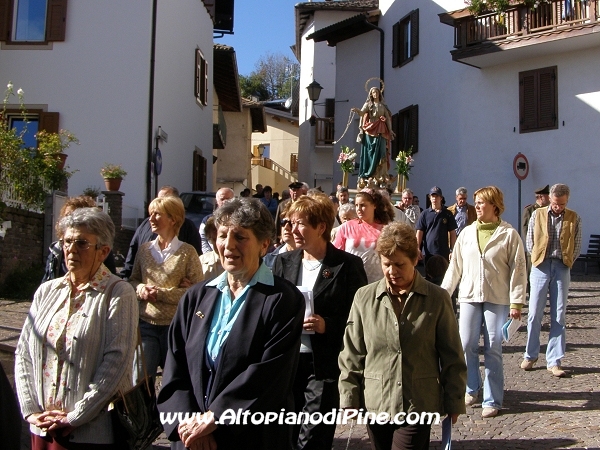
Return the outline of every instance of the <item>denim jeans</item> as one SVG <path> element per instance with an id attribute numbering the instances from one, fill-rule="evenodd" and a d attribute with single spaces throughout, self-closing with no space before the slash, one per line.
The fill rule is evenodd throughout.
<path id="1" fill-rule="evenodd" d="M 503 387 L 504 381 L 502 355 L 502 326 L 507 320 L 511 305 L 503 305 L 486 302 L 478 303 L 460 302 L 459 330 L 467 367 L 467 393 L 476 396 L 482 386 L 479 365 L 479 342 L 483 324 L 484 348 L 484 357 L 485 377 L 483 385 L 483 407 L 501 408 L 503 401 Z"/>
<path id="2" fill-rule="evenodd" d="M 548 292 L 550 293 L 549 299 L 550 303 L 550 328 L 549 339 L 546 352 L 546 361 L 547 367 L 560 366 L 566 350 L 565 324 L 568 293 L 570 282 L 570 269 L 561 260 L 548 258 L 536 267 L 532 267 L 530 275 L 530 293 L 527 332 L 527 342 L 524 357 L 529 360 L 535 360 L 539 357 L 541 324 L 543 318 Z"/>
<path id="3" fill-rule="evenodd" d="M 165 326 L 153 325 L 140 319 L 139 326 L 146 369 L 148 375 L 153 377 L 156 375 L 158 366 L 164 367 L 165 360 L 168 347 L 168 333 L 169 325 Z M 137 375 L 137 381 L 144 375 L 137 351 L 134 358 L 134 383 Z"/>

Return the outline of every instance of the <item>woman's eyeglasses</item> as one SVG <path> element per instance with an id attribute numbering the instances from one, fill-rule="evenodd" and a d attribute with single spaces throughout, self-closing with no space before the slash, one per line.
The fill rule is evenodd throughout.
<path id="1" fill-rule="evenodd" d="M 77 250 L 85 250 L 89 249 L 92 244 L 88 241 L 84 239 L 63 239 L 65 240 L 61 240 L 62 245 L 65 250 L 66 250 L 70 249 L 73 244 L 74 244 Z M 97 249 L 97 244 L 93 244 L 94 245 Z"/>
<path id="2" fill-rule="evenodd" d="M 293 227 L 293 224 L 291 220 L 287 219 L 281 219 L 280 222 L 281 227 L 284 228 L 288 225 L 291 227 Z"/>

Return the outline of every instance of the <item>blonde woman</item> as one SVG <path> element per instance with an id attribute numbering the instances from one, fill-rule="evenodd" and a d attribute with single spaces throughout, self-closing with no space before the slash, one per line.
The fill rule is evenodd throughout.
<path id="1" fill-rule="evenodd" d="M 181 297 L 191 285 L 203 280 L 202 267 L 195 248 L 189 244 L 180 241 L 177 236 L 185 216 L 184 205 L 179 197 L 166 196 L 154 199 L 149 206 L 149 220 L 152 232 L 157 234 L 157 238 L 140 246 L 135 261 L 130 281 L 136 292 L 140 305 L 140 330 L 148 374 L 154 376 L 159 365 L 163 368 L 167 347 L 167 332 Z"/>

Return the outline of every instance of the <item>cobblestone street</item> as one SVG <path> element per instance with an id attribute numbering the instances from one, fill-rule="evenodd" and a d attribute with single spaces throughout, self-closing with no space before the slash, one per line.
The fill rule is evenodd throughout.
<path id="1" fill-rule="evenodd" d="M 458 423 L 453 427 L 453 449 L 600 449 L 600 354 L 599 350 L 600 304 L 600 275 L 585 276 L 573 274 L 567 313 L 567 355 L 563 362 L 563 368 L 569 372 L 566 378 L 554 378 L 546 369 L 543 354 L 548 335 L 547 323 L 543 326 L 541 339 L 542 345 L 540 360 L 533 371 L 525 372 L 519 368 L 526 339 L 526 328 L 522 326 L 510 345 L 504 346 L 505 388 L 505 403 L 500 415 L 491 419 L 481 419 L 481 404 L 467 408 L 467 414 L 459 417 Z M 14 346 L 29 306 L 27 302 L 15 302 L 0 300 L 0 359 L 12 381 L 13 357 L 8 351 Z M 338 450 L 361 450 L 370 448 L 365 426 L 355 425 L 351 430 L 349 426 L 338 426 L 333 449 Z M 440 449 L 441 426 L 433 426 L 431 448 Z M 153 445 L 156 449 L 169 447 L 167 439 L 160 439 Z M 29 449 L 28 436 L 24 431 L 23 449 Z"/>

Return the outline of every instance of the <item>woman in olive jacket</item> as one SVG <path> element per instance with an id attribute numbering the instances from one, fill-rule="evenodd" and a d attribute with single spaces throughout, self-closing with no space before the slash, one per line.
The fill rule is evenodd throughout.
<path id="1" fill-rule="evenodd" d="M 418 259 L 417 241 L 413 229 L 407 224 L 394 222 L 384 228 L 377 242 L 377 251 L 380 255 L 384 278 L 358 290 L 351 309 L 344 337 L 344 346 L 339 358 L 341 373 L 339 381 L 340 407 L 346 409 L 362 409 L 374 414 L 387 413 L 390 424 L 367 424 L 368 432 L 374 449 L 392 449 L 401 448 L 428 449 L 431 424 L 408 425 L 404 420 L 409 412 L 449 414 L 454 424 L 459 414 L 465 412 L 464 396 L 466 383 L 466 368 L 456 321 L 448 292 L 425 280 L 415 269 Z"/>

